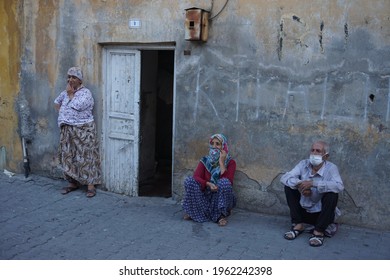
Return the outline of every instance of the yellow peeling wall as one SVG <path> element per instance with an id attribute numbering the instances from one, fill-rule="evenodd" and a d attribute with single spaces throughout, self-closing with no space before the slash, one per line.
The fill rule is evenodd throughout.
<path id="1" fill-rule="evenodd" d="M 19 93 L 20 52 L 20 32 L 17 21 L 19 1 L 10 1 L 0 0 L 0 64 L 0 154 L 0 166 L 1 172 L 5 169 L 15 172 L 20 172 L 22 165 L 22 150 L 20 138 L 18 134 L 18 118 L 15 109 L 15 99 Z"/>

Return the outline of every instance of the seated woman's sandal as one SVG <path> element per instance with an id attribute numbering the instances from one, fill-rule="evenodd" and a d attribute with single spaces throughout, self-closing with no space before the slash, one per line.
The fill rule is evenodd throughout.
<path id="1" fill-rule="evenodd" d="M 188 214 L 184 214 L 183 219 L 186 220 L 192 220 L 192 219 Z"/>
<path id="2" fill-rule="evenodd" d="M 217 223 L 218 223 L 219 226 L 226 226 L 228 222 L 226 218 L 223 217 L 219 219 Z"/>

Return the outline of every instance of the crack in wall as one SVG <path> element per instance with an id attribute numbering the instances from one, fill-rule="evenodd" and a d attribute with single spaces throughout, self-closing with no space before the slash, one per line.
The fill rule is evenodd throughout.
<path id="1" fill-rule="evenodd" d="M 322 20 L 320 26 L 319 41 L 321 53 L 324 53 L 323 42 L 323 35 L 324 23 Z"/>
<path id="2" fill-rule="evenodd" d="M 348 23 L 345 23 L 344 26 L 344 43 L 346 49 L 347 45 L 349 34 L 348 27 Z"/>

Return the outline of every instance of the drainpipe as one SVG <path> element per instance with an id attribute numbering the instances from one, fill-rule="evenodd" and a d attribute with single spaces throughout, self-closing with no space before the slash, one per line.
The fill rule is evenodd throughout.
<path id="1" fill-rule="evenodd" d="M 27 100 L 21 95 L 20 94 L 18 101 L 19 118 L 20 132 L 23 154 L 23 161 L 24 173 L 26 178 L 28 177 L 31 170 L 30 167 L 29 159 L 28 155 L 27 144 L 28 139 L 31 139 L 33 124 L 32 126 L 31 119 L 29 105 Z"/>
<path id="2" fill-rule="evenodd" d="M 28 153 L 26 145 L 26 141 L 24 137 L 22 137 L 22 141 L 23 157 L 23 163 L 25 178 L 27 178 L 31 170 L 30 168 L 28 156 Z"/>

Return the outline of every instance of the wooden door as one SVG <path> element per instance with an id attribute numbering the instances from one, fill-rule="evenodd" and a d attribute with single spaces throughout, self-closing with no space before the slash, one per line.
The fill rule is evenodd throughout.
<path id="1" fill-rule="evenodd" d="M 138 190 L 139 145 L 140 87 L 140 51 L 122 48 L 115 48 L 113 47 L 104 49 L 104 81 L 103 106 L 104 110 L 103 125 L 103 158 L 102 162 L 103 168 L 104 185 L 107 190 L 117 193 L 133 196 L 138 196 Z"/>

